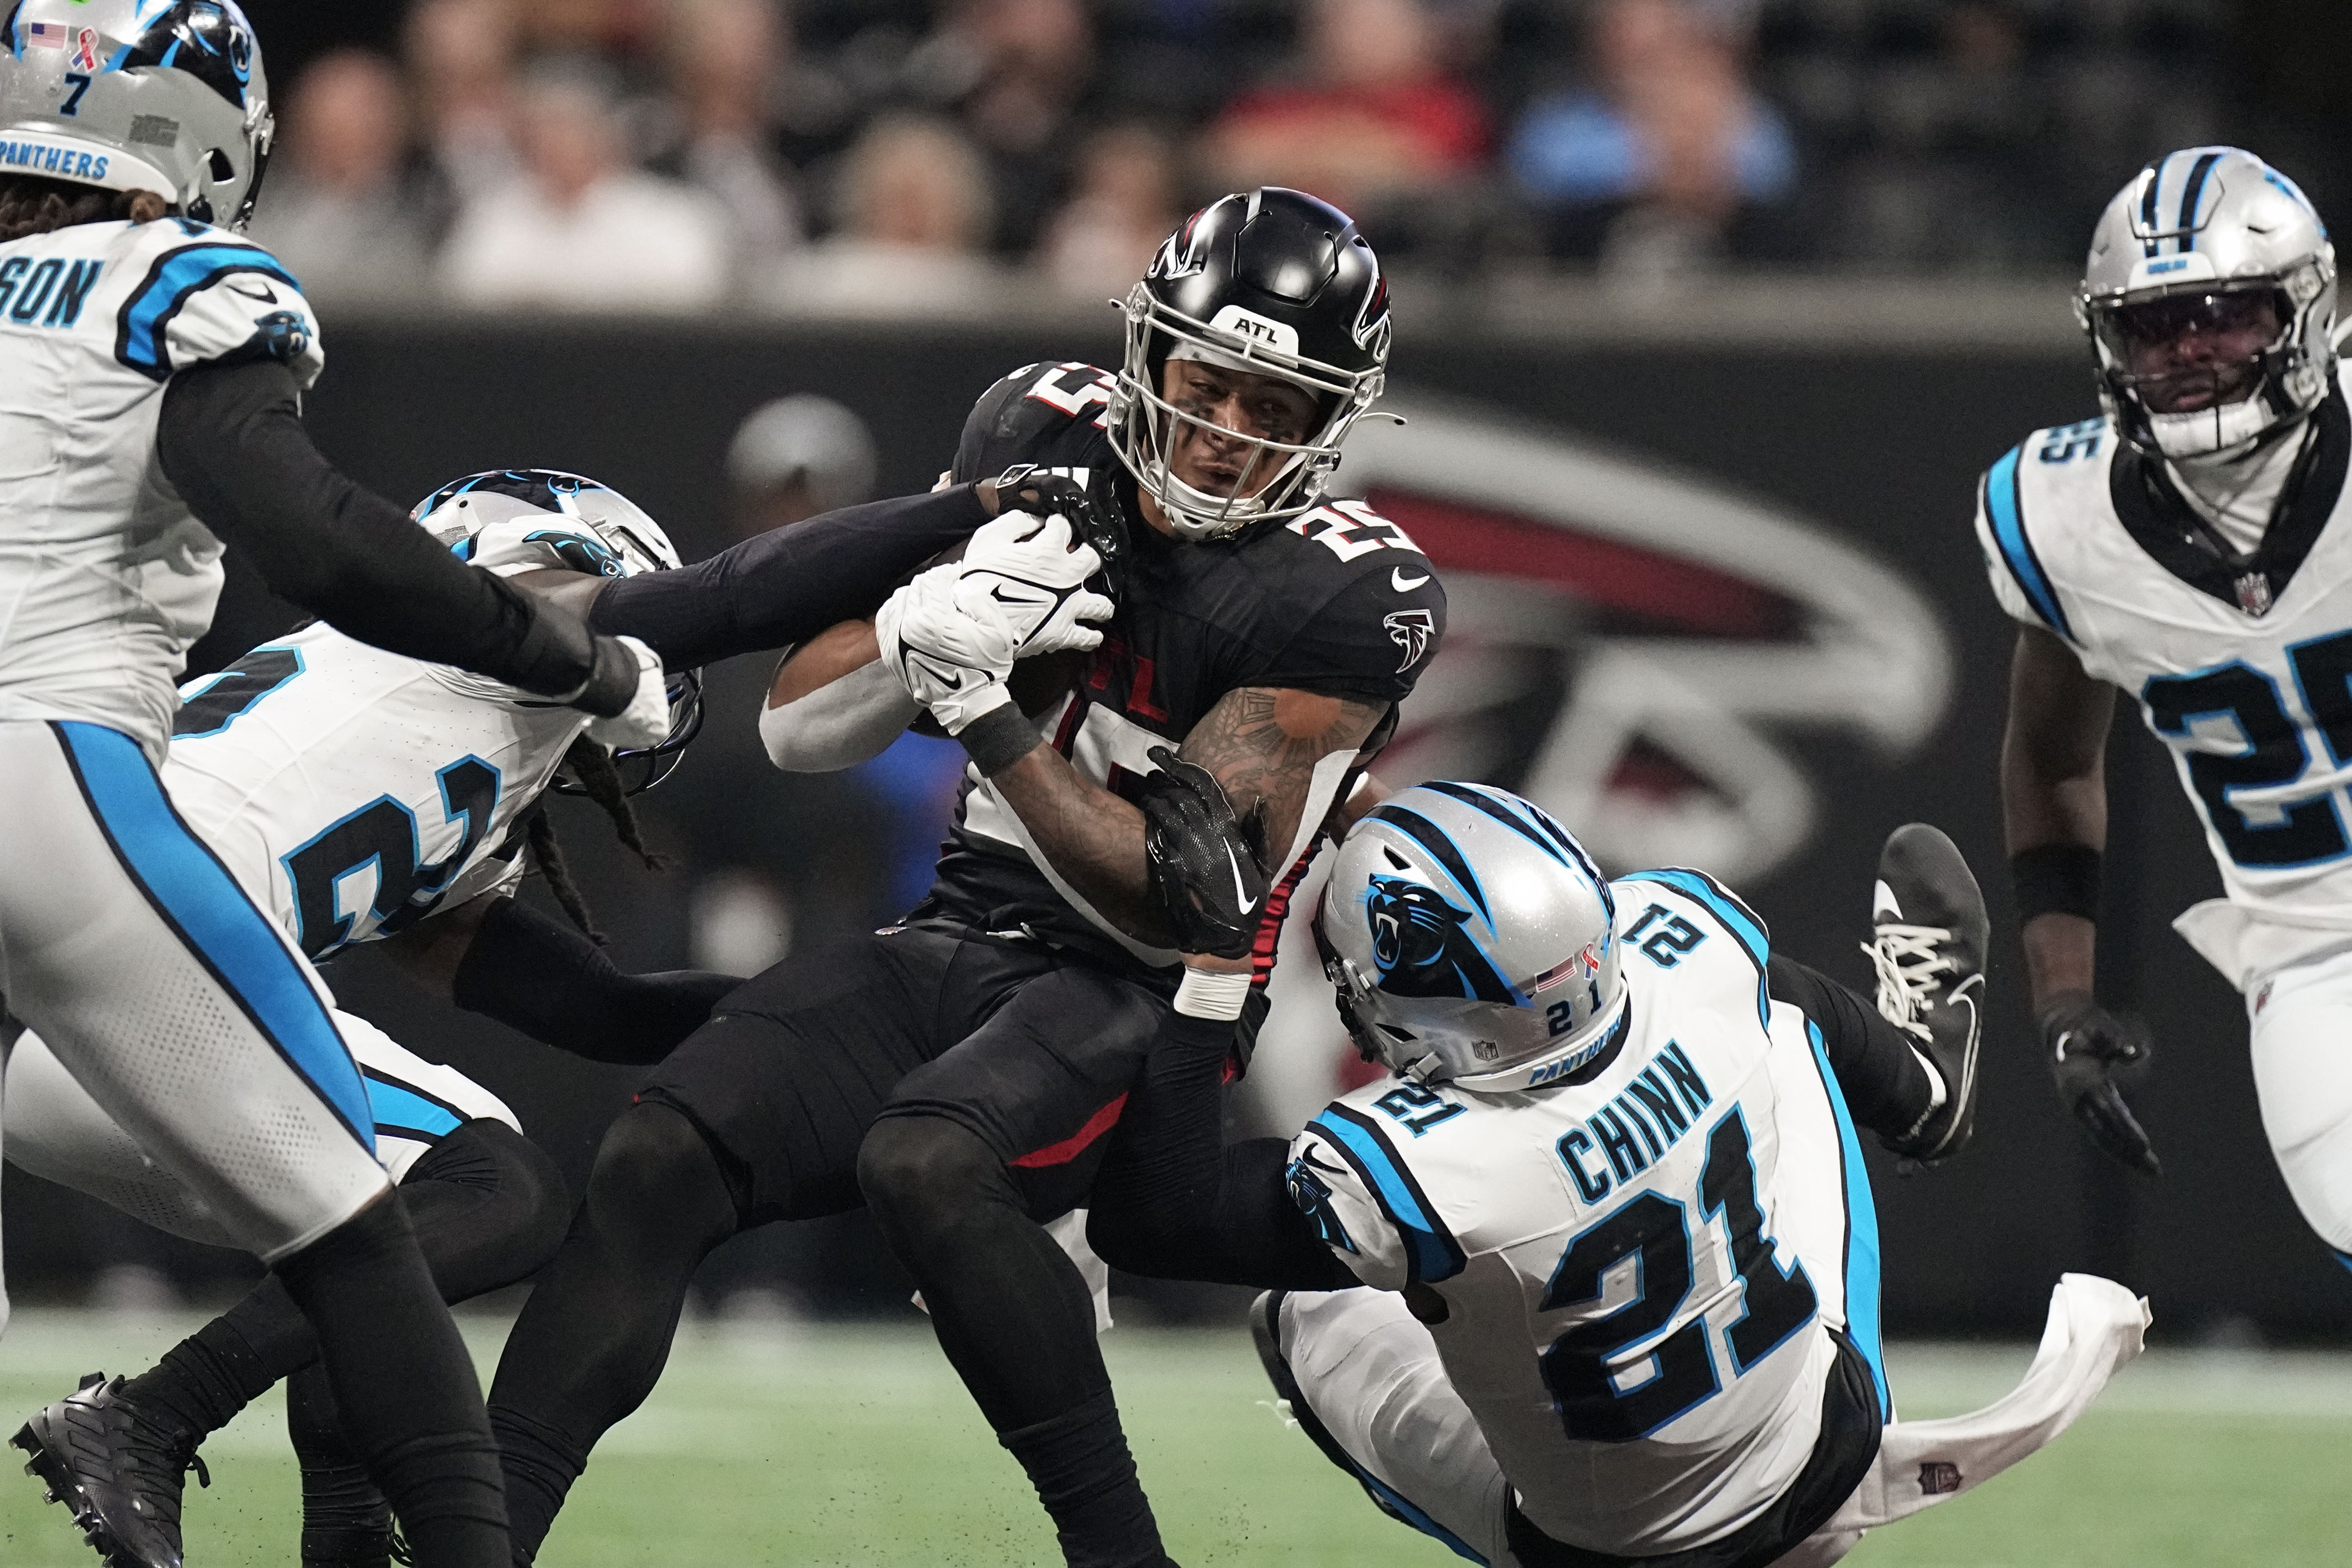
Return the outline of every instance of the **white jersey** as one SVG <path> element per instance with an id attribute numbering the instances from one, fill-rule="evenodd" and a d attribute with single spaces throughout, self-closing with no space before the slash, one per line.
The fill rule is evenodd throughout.
<path id="1" fill-rule="evenodd" d="M 354 943 L 395 933 L 434 911 L 511 884 L 523 874 L 520 827 L 591 716 L 448 668 L 374 649 L 320 623 L 255 649 L 228 669 L 186 686 L 162 776 L 173 803 L 261 909 L 271 914 L 314 962 Z"/>
<path id="2" fill-rule="evenodd" d="M 2253 557 L 2227 560 L 2194 540 L 2189 511 L 2158 465 L 2128 448 L 2104 419 L 2036 432 L 1994 464 L 1980 486 L 1977 528 L 1995 593 L 2011 617 L 2063 638 L 2090 674 L 2137 699 L 2147 727 L 2171 749 L 2182 785 L 2202 821 L 2228 898 L 2183 917 L 2183 933 L 2240 985 L 2262 967 L 2352 941 L 2352 520 L 2345 517 L 2352 425 L 2340 388 L 2312 417 L 2312 434 L 2284 507 Z"/>
<path id="3" fill-rule="evenodd" d="M 323 367 L 315 318 L 294 280 L 267 252 L 219 229 L 173 220 L 76 225 L 0 246 L 0 720 L 84 720 L 127 733 L 160 761 L 188 647 L 208 627 L 221 583 L 220 543 L 191 513 L 160 469 L 154 446 L 163 391 L 173 372 L 218 360 L 264 354 L 282 360 L 307 388 Z"/>
<path id="4" fill-rule="evenodd" d="M 1529 1520 L 1554 1539 L 1601 1552 L 1657 1556 L 1716 1540 L 1743 1526 L 1783 1493 L 1813 1454 L 1836 1330 L 1848 1326 L 1848 1270 L 1854 1271 L 1853 1336 L 1875 1366 L 1875 1230 L 1858 1144 L 1803 1015 L 1765 994 L 1766 933 L 1752 912 L 1700 873 L 1646 872 L 1612 883 L 1631 1003 L 1623 1037 L 1590 1078 L 1520 1093 L 1484 1095 L 1398 1080 L 1366 1086 L 1331 1104 L 1294 1142 L 1291 1192 L 1340 1258 L 1367 1285 L 1440 1298 L 1444 1314 L 1419 1307 L 1452 1386 L 1469 1409 Z"/>

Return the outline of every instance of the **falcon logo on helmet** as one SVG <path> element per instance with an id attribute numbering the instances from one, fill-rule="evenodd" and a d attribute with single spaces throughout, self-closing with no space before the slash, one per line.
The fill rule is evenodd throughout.
<path id="1" fill-rule="evenodd" d="M 1300 516 L 1319 503 L 1347 434 L 1382 393 L 1391 336 L 1386 287 L 1376 255 L 1348 215 L 1302 192 L 1269 187 L 1226 196 L 1192 214 L 1160 247 L 1147 276 L 1124 301 L 1128 345 L 1105 421 L 1114 451 L 1181 538 L 1197 540 L 1224 537 L 1261 522 Z M 1196 360 L 1223 369 L 1281 379 L 1312 394 L 1319 410 L 1315 428 L 1300 442 L 1282 442 L 1235 431 L 1180 409 L 1162 393 L 1163 375 L 1171 359 Z M 1168 461 L 1178 431 L 1188 424 L 1249 453 L 1230 494 L 1213 494 L 1178 478 Z"/>

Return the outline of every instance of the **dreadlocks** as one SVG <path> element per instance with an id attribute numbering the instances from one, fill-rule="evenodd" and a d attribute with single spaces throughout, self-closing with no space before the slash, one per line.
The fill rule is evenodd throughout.
<path id="1" fill-rule="evenodd" d="M 163 198 L 150 192 L 120 192 L 43 178 L 19 175 L 0 177 L 0 244 L 83 224 L 114 221 L 152 222 L 172 210 Z"/>
<path id="2" fill-rule="evenodd" d="M 646 846 L 637 818 L 609 750 L 583 733 L 567 750 L 562 763 L 590 799 L 605 811 L 620 841 L 641 860 L 647 870 L 662 870 L 667 862 Z M 558 904 L 577 927 L 601 946 L 606 942 L 569 870 L 543 801 L 535 810 L 528 823 L 528 840 L 533 860 Z"/>

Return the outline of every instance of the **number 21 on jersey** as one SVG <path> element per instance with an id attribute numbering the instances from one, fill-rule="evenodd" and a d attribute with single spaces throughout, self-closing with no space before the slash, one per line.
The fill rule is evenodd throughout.
<path id="1" fill-rule="evenodd" d="M 1815 1317 L 1817 1296 L 1801 1263 L 1779 1266 L 1759 1203 L 1755 1169 L 1745 1117 L 1737 1104 L 1712 1127 L 1696 1200 L 1689 1204 L 1654 1189 L 1640 1192 L 1574 1238 L 1559 1261 L 1540 1305 L 1546 1312 L 1597 1304 L 1606 1309 L 1563 1332 L 1540 1355 L 1541 1372 L 1571 1438 L 1622 1443 L 1647 1436 L 1716 1395 L 1722 1387 L 1713 1326 L 1702 1312 L 1675 1326 L 1696 1281 L 1695 1246 L 1714 1259 L 1713 1278 L 1737 1272 L 1743 1311 L 1722 1334 L 1733 1377 L 1743 1375 Z"/>

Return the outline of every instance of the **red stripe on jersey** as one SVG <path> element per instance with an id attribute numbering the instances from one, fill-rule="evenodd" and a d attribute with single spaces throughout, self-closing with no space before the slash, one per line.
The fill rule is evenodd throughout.
<path id="1" fill-rule="evenodd" d="M 1071 1137 L 1013 1159 L 1010 1164 L 1018 1168 L 1039 1168 L 1067 1164 L 1109 1130 L 1120 1118 L 1129 1095 L 1124 1092 L 1099 1110 Z"/>
<path id="2" fill-rule="evenodd" d="M 1262 988 L 1268 983 L 1276 960 L 1277 945 L 1291 897 L 1311 864 L 1320 840 L 1311 842 L 1291 871 L 1268 894 L 1265 909 L 1253 945 L 1253 988 Z"/>

